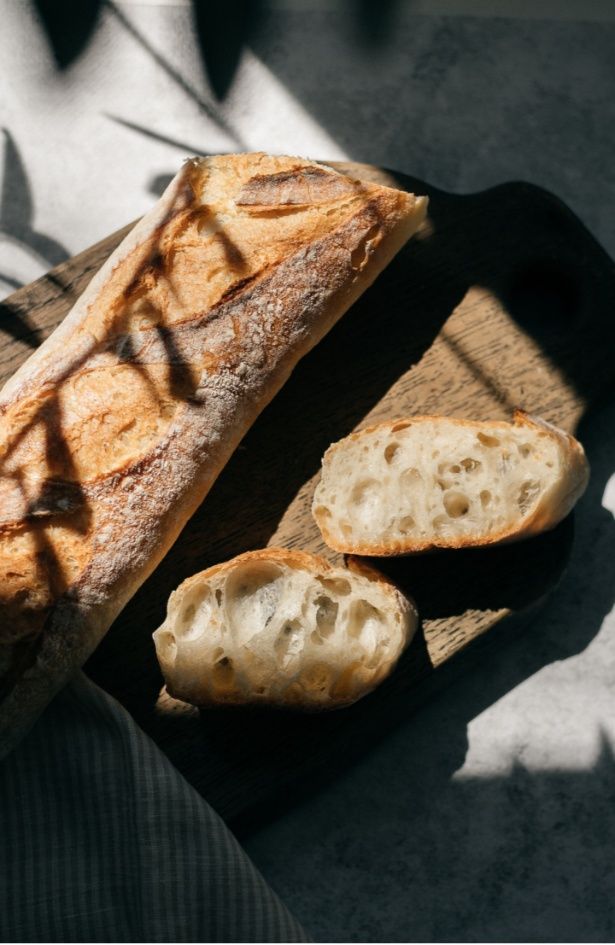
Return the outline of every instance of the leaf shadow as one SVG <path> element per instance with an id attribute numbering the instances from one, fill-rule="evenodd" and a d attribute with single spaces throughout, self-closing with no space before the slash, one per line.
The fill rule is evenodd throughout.
<path id="1" fill-rule="evenodd" d="M 217 99 L 221 100 L 225 98 L 231 86 L 245 46 L 249 43 L 261 24 L 265 11 L 265 6 L 262 0 L 192 0 L 193 18 L 196 38 L 210 85 Z"/>
<path id="2" fill-rule="evenodd" d="M 95 32 L 105 0 L 32 0 L 38 18 L 52 53 L 57 68 L 62 71 L 72 66 L 85 50 Z"/>
<path id="3" fill-rule="evenodd" d="M 182 92 L 192 101 L 196 104 L 200 111 L 231 139 L 236 147 L 245 151 L 245 146 L 241 136 L 220 110 L 203 95 L 147 38 L 114 0 L 105 0 L 106 7 L 122 28 L 139 46 L 165 73 Z M 123 122 L 134 129 L 149 136 L 151 132 L 128 122 Z"/>
<path id="4" fill-rule="evenodd" d="M 29 348 L 34 349 L 41 343 L 40 330 L 29 320 L 27 315 L 16 306 L 12 306 L 10 302 L 0 302 L 0 333 L 5 332 L 11 335 L 14 340 L 26 344 Z"/>
<path id="5" fill-rule="evenodd" d="M 35 209 L 30 185 L 24 162 L 16 142 L 7 128 L 2 128 L 3 148 L 3 170 L 2 187 L 0 191 L 0 230 L 3 240 L 23 250 L 39 264 L 43 263 L 47 266 L 59 264 L 68 258 L 68 251 L 59 241 L 35 229 L 33 223 Z M 9 276 L 2 278 L 10 284 L 20 284 Z"/>

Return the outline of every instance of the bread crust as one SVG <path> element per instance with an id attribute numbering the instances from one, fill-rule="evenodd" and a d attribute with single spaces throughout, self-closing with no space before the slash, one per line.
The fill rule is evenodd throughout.
<path id="1" fill-rule="evenodd" d="M 272 547 L 241 554 L 230 560 L 213 566 L 186 579 L 169 597 L 166 621 L 154 634 L 158 656 L 168 692 L 176 698 L 201 706 L 236 706 L 250 703 L 310 711 L 328 710 L 350 705 L 374 689 L 391 671 L 416 630 L 418 619 L 415 605 L 394 582 L 366 562 L 350 558 L 346 568 L 334 567 L 322 557 L 301 551 Z M 348 585 L 347 599 L 360 603 L 364 594 L 373 599 L 376 586 L 381 595 L 375 598 L 381 608 L 384 596 L 388 610 L 388 629 L 380 633 L 376 651 L 358 660 L 360 630 L 335 643 L 333 648 L 328 634 L 305 659 L 303 649 L 292 666 L 281 663 L 276 649 L 281 635 L 275 625 L 276 606 L 261 628 L 257 617 L 244 616 L 239 625 L 240 630 L 250 629 L 254 635 L 250 641 L 233 639 L 238 628 L 227 614 L 235 598 L 224 579 L 249 583 L 250 565 L 255 563 L 271 564 L 313 576 L 317 583 L 323 577 Z M 189 607 L 193 620 L 204 599 L 213 600 L 215 594 L 223 617 L 221 630 L 219 616 L 212 618 L 210 610 L 207 626 L 187 624 L 182 631 L 182 612 Z M 311 633 L 308 601 L 299 599 L 305 647 L 309 649 Z M 216 662 L 221 660 L 232 674 L 221 687 L 213 684 Z M 295 625 L 299 607 L 291 612 L 286 597 L 280 612 Z M 326 688 L 303 686 L 300 681 L 307 675 L 320 681 L 327 680 Z M 167 651 L 169 633 L 173 638 L 174 653 L 169 657 Z M 260 636 L 264 641 L 255 648 L 253 641 Z M 182 632 L 187 633 L 187 644 L 182 641 Z M 384 645 L 384 650 L 377 659 L 380 645 Z M 335 594 L 320 587 L 320 592 Z"/>
<path id="2" fill-rule="evenodd" d="M 249 426 L 287 379 L 297 361 L 317 343 L 416 230 L 425 215 L 426 199 L 346 177 L 310 161 L 257 153 L 187 160 L 155 208 L 139 222 L 100 270 L 61 325 L 17 372 L 0 394 L 0 755 L 10 749 L 59 687 L 85 661 L 124 605 L 157 565 L 202 500 Z"/>
<path id="3" fill-rule="evenodd" d="M 315 575 L 321 572 L 328 573 L 337 569 L 322 556 L 298 550 L 275 547 L 268 547 L 263 549 L 254 550 L 243 553 L 228 561 L 217 564 L 186 579 L 174 593 L 180 590 L 187 590 L 215 576 L 219 576 L 234 570 L 238 565 L 252 561 L 263 561 L 277 563 L 300 570 L 307 570 Z M 349 555 L 346 564 L 348 570 L 367 578 L 385 588 L 393 590 L 401 594 L 403 593 L 397 584 L 367 562 Z"/>
<path id="4" fill-rule="evenodd" d="M 524 517 L 519 525 L 505 528 L 483 536 L 440 536 L 436 539 L 417 539 L 410 536 L 404 540 L 381 542 L 362 542 L 342 541 L 327 527 L 326 518 L 314 513 L 315 501 L 313 507 L 313 514 L 325 542 L 333 550 L 347 554 L 380 557 L 421 553 L 441 549 L 456 549 L 494 545 L 519 541 L 555 527 L 572 509 L 585 490 L 589 477 L 589 467 L 582 445 L 571 435 L 542 419 L 531 416 L 521 408 L 515 408 L 512 426 L 546 433 L 560 445 L 565 463 L 559 486 L 548 505 L 539 503 L 533 513 Z M 393 432 L 418 423 L 445 419 L 450 423 L 491 434 L 511 428 L 509 421 L 477 421 L 440 415 L 419 415 L 408 418 L 398 418 L 366 427 L 331 445 L 324 454 L 323 464 L 333 455 L 344 448 L 346 442 L 359 440 L 364 436 L 378 431 Z"/>

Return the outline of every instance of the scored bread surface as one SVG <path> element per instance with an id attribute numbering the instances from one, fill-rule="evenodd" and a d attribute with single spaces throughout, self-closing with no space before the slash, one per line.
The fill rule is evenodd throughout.
<path id="1" fill-rule="evenodd" d="M 350 704 L 374 688 L 391 671 L 416 629 L 416 609 L 389 580 L 360 562 L 352 570 L 333 567 L 323 559 L 306 553 L 273 548 L 243 555 L 189 578 L 170 596 L 165 623 L 154 633 L 157 654 L 170 694 L 195 705 L 257 703 L 311 709 L 332 708 Z"/>
<path id="2" fill-rule="evenodd" d="M 501 421 L 482 422 L 431 416 L 389 421 L 350 435 L 329 448 L 323 459 L 321 479 L 315 490 L 312 512 L 327 544 L 335 550 L 356 554 L 387 555 L 424 551 L 433 548 L 461 548 L 521 539 L 553 527 L 567 515 L 586 487 L 589 471 L 583 448 L 574 437 L 517 409 L 512 423 Z"/>
<path id="3" fill-rule="evenodd" d="M 90 653 L 120 610 L 165 554 L 214 481 L 248 427 L 288 377 L 299 358 L 317 342 L 370 283 L 417 228 L 425 215 L 426 199 L 346 177 L 329 168 L 299 159 L 247 153 L 187 161 L 154 209 L 131 232 L 105 264 L 61 325 L 19 370 L 0 393 L 0 753 L 5 752 L 30 725 L 42 707 Z"/>

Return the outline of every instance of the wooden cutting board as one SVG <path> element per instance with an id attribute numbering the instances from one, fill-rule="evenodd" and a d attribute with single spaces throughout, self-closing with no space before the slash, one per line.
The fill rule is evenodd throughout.
<path id="1" fill-rule="evenodd" d="M 443 413 L 479 419 L 508 418 L 517 405 L 573 432 L 591 404 L 613 389 L 615 270 L 611 261 L 571 212 L 552 195 L 531 185 L 513 182 L 473 196 L 450 195 L 406 176 L 361 166 L 362 175 L 431 196 L 428 224 L 329 335 L 297 368 L 282 392 L 263 413 L 166 559 L 126 608 L 86 667 L 90 676 L 122 702 L 183 773 L 236 828 L 273 813 L 342 768 L 403 719 L 461 663 L 455 657 L 497 627 L 520 626 L 557 583 L 564 571 L 572 539 L 571 518 L 547 535 L 514 546 L 378 561 L 416 599 L 422 619 L 420 631 L 392 677 L 377 691 L 349 709 L 314 717 L 263 710 L 197 710 L 169 698 L 164 691 L 150 636 L 162 621 L 169 592 L 186 576 L 236 554 L 268 544 L 307 549 L 339 561 L 323 544 L 308 512 L 322 454 L 329 443 L 373 421 L 410 414 Z M 128 227 L 63 264 L 0 304 L 0 377 L 5 380 L 61 320 L 99 266 L 127 232 Z M 351 173 L 357 165 L 337 165 Z"/>

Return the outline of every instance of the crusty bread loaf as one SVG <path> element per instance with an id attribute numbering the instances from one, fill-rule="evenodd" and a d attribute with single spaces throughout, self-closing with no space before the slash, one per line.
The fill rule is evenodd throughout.
<path id="1" fill-rule="evenodd" d="M 583 448 L 575 438 L 545 422 L 517 410 L 512 423 L 503 421 L 477 422 L 444 417 L 423 416 L 386 422 L 352 434 L 328 448 L 323 459 L 322 475 L 314 495 L 313 514 L 327 544 L 337 551 L 371 555 L 392 555 L 423 551 L 433 548 L 461 548 L 518 540 L 552 528 L 567 515 L 586 487 L 589 471 Z"/>
<path id="2" fill-rule="evenodd" d="M 415 608 L 388 579 L 361 562 L 353 562 L 353 570 L 333 567 L 323 559 L 307 553 L 281 549 L 268 549 L 247 553 L 188 578 L 170 597 L 165 622 L 153 635 L 168 691 L 175 697 L 196 705 L 257 703 L 311 709 L 335 708 L 354 702 L 375 687 L 390 672 L 416 629 L 417 618 Z"/>
<path id="3" fill-rule="evenodd" d="M 138 224 L 108 260 L 61 325 L 10 380 L 0 396 L 0 753 L 6 752 L 68 676 L 82 664 L 123 606 L 161 559 L 204 496 L 250 424 L 285 381 L 295 365 L 367 287 L 419 225 L 425 214 L 425 199 L 367 182 L 352 180 L 327 167 L 295 158 L 250 154 L 188 160 L 154 209 Z"/>

